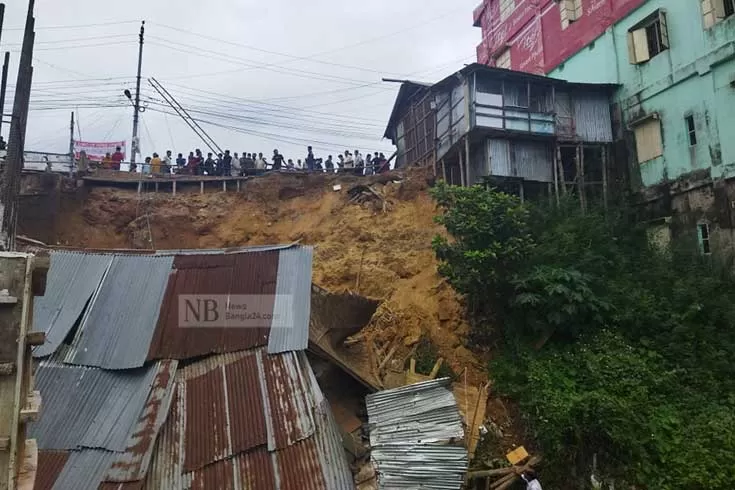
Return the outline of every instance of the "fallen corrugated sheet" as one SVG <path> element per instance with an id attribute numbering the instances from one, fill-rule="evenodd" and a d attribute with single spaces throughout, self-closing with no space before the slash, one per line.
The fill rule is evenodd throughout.
<path id="1" fill-rule="evenodd" d="M 142 410 L 135 425 L 132 429 L 125 451 L 116 457 L 106 475 L 105 480 L 109 482 L 128 482 L 141 480 L 145 477 L 150 461 L 156 440 L 169 411 L 175 378 L 177 361 L 160 361 L 153 379 L 153 383 Z"/>
<path id="2" fill-rule="evenodd" d="M 51 251 L 50 256 L 50 268 L 48 273 L 45 294 L 34 299 L 33 330 L 46 332 L 46 343 L 34 348 L 33 357 L 43 357 L 53 354 L 69 333 L 80 317 L 92 295 L 99 285 L 112 260 L 112 255 L 106 255 Z"/>
<path id="3" fill-rule="evenodd" d="M 74 364 L 100 367 L 107 369 L 130 369 L 143 366 L 158 318 L 161 304 L 173 263 L 173 257 L 129 256 L 115 256 L 98 292 L 94 296 L 77 333 L 66 361 Z"/>
<path id="4" fill-rule="evenodd" d="M 53 490 L 97 490 L 101 483 L 105 472 L 110 465 L 116 453 L 108 451 L 93 449 L 85 449 L 80 451 L 70 451 L 69 458 L 55 483 Z"/>
<path id="5" fill-rule="evenodd" d="M 147 479 L 147 488 L 183 489 L 188 488 L 274 489 L 338 490 L 354 488 L 339 434 L 304 353 L 267 355 L 264 347 L 246 353 L 217 356 L 184 368 L 177 374 L 176 395 L 169 417 L 162 430 Z"/>
<path id="6" fill-rule="evenodd" d="M 62 471 L 69 457 L 69 451 L 45 451 L 41 450 L 38 454 L 38 464 L 35 483 L 34 490 L 51 490 Z"/>
<path id="7" fill-rule="evenodd" d="M 416 384 L 368 395 L 366 401 L 370 429 L 371 459 L 376 469 L 380 488 L 387 489 L 402 488 L 461 489 L 468 466 L 467 450 L 462 443 L 464 433 L 457 403 L 449 388 L 451 383 L 449 379 L 439 379 Z"/>
<path id="8" fill-rule="evenodd" d="M 36 387 L 43 393 L 44 409 L 38 422 L 31 424 L 29 436 L 37 439 L 41 452 L 66 449 L 69 456 L 61 471 L 51 466 L 46 470 L 43 466 L 39 471 L 41 481 L 51 481 L 55 478 L 54 490 L 89 488 L 95 489 L 105 480 L 118 483 L 139 481 L 145 478 L 156 439 L 167 414 L 173 390 L 177 361 L 163 361 L 144 368 L 127 371 L 106 371 L 101 369 L 61 364 L 53 361 L 42 361 L 36 376 Z M 130 485 L 124 484 L 125 490 L 134 490 Z"/>
<path id="9" fill-rule="evenodd" d="M 308 346 L 309 335 L 308 322 L 310 315 L 313 248 L 309 247 L 295 247 L 280 251 L 277 275 L 276 296 L 273 312 L 274 316 L 271 328 L 268 344 L 268 353 L 273 354 L 294 351 L 305 350 Z"/>
<path id="10" fill-rule="evenodd" d="M 133 429 L 139 417 L 160 365 L 124 372 L 116 372 L 44 361 L 40 365 L 36 377 L 36 389 L 43 393 L 43 416 L 30 426 L 30 437 L 36 438 L 40 449 L 62 449 L 97 448 L 120 452 L 125 451 Z"/>

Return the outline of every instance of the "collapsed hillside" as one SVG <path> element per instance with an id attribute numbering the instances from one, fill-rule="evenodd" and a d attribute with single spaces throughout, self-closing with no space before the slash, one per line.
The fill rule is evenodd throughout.
<path id="1" fill-rule="evenodd" d="M 394 347 L 396 360 L 406 358 L 421 340 L 429 340 L 456 374 L 466 369 L 468 383 L 481 384 L 487 379 L 484 362 L 464 346 L 469 329 L 461 302 L 453 290 L 436 272 L 436 261 L 431 246 L 432 237 L 444 230 L 434 223 L 435 205 L 428 193 L 429 180 L 423 172 L 412 172 L 405 175 L 376 176 L 368 179 L 348 176 L 274 174 L 247 182 L 242 193 L 180 193 L 176 196 L 166 193 L 145 192 L 140 196 L 132 191 L 104 188 L 91 188 L 74 199 L 63 199 L 57 225 L 59 245 L 89 248 L 155 248 L 159 249 L 216 248 L 298 242 L 315 246 L 313 283 L 333 293 L 352 292 L 382 302 L 363 336 L 385 348 Z"/>

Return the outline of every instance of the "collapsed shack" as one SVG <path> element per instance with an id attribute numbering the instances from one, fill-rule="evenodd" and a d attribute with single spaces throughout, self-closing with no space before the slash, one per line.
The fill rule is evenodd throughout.
<path id="1" fill-rule="evenodd" d="M 450 389 L 452 380 L 444 378 L 379 392 L 368 396 L 366 401 L 369 423 L 371 453 L 368 467 L 361 472 L 364 481 L 357 480 L 359 490 L 378 489 L 415 488 L 457 490 L 463 487 L 468 466 L 468 453 L 464 443 L 465 435 L 456 399 Z"/>

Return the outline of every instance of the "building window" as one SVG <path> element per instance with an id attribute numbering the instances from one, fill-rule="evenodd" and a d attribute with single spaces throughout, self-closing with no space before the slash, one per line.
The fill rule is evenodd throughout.
<path id="1" fill-rule="evenodd" d="M 583 13 L 582 6 L 582 0 L 558 0 L 560 12 L 562 29 L 566 29 L 570 24 L 580 19 Z"/>
<path id="2" fill-rule="evenodd" d="M 701 253 L 704 255 L 711 255 L 711 244 L 710 229 L 708 223 L 699 223 L 698 226 L 698 239 Z"/>
<path id="3" fill-rule="evenodd" d="M 662 10 L 658 10 L 631 29 L 628 33 L 629 52 L 630 62 L 634 64 L 643 63 L 665 50 L 669 48 L 669 41 L 666 16 Z"/>
<path id="4" fill-rule="evenodd" d="M 702 0 L 701 2 L 705 28 L 708 28 L 712 26 L 716 23 L 728 17 L 735 15 L 735 0 Z"/>
<path id="5" fill-rule="evenodd" d="M 642 164 L 659 157 L 663 155 L 661 128 L 661 123 L 659 119 L 654 117 L 646 120 L 635 126 L 634 130 L 635 134 L 638 163 Z"/>
<path id="6" fill-rule="evenodd" d="M 500 17 L 502 22 L 507 19 L 515 9 L 516 5 L 515 4 L 515 0 L 500 0 Z"/>
<path id="7" fill-rule="evenodd" d="M 498 55 L 495 63 L 496 67 L 506 69 L 511 69 L 511 57 L 510 48 L 507 48 Z"/>
<path id="8" fill-rule="evenodd" d="M 687 132 L 688 134 L 689 146 L 692 147 L 697 145 L 697 141 L 695 123 L 693 115 L 690 115 L 685 118 Z"/>

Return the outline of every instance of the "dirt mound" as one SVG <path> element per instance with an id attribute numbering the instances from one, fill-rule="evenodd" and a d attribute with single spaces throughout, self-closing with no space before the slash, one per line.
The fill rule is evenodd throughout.
<path id="1" fill-rule="evenodd" d="M 468 368 L 469 381 L 477 384 L 486 380 L 483 364 L 463 346 L 468 330 L 462 305 L 454 292 L 436 272 L 436 262 L 431 246 L 432 237 L 444 230 L 432 221 L 437 209 L 428 192 L 431 176 L 420 170 L 405 174 L 382 175 L 369 178 L 329 175 L 272 175 L 248 181 L 241 193 L 181 193 L 176 196 L 165 193 L 145 193 L 140 196 L 131 191 L 97 188 L 88 189 L 86 196 L 64 200 L 59 219 L 59 244 L 90 248 L 155 248 L 160 249 L 213 248 L 298 242 L 315 246 L 314 283 L 332 292 L 352 292 L 382 301 L 365 334 L 379 343 L 401 342 L 397 354 L 406 356 L 421 337 L 429 338 L 456 373 Z"/>

